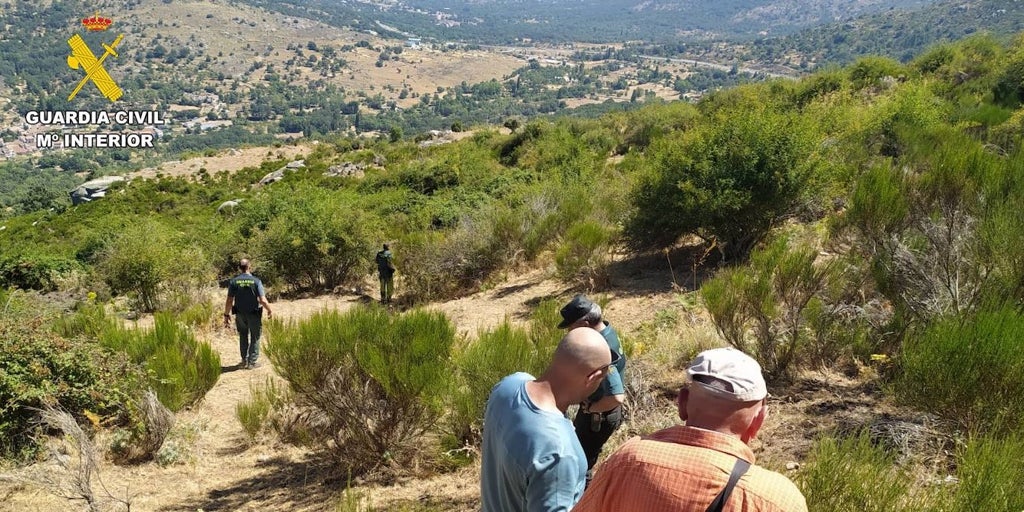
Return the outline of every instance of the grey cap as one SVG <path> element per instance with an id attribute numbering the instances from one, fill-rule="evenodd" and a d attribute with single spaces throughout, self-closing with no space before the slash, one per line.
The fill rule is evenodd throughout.
<path id="1" fill-rule="evenodd" d="M 694 385 L 698 385 L 711 394 L 733 401 L 742 402 L 750 402 L 764 399 L 768 395 L 766 384 L 762 374 L 761 368 L 757 361 L 741 351 L 734 348 L 720 348 L 704 351 L 697 355 L 687 368 L 688 379 Z M 727 385 L 731 390 L 725 390 L 707 384 L 694 377 L 708 377 L 719 381 Z"/>

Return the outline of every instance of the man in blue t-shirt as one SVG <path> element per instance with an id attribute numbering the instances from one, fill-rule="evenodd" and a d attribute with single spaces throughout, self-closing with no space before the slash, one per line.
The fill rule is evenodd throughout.
<path id="1" fill-rule="evenodd" d="M 503 378 L 491 391 L 485 412 L 482 447 L 481 492 L 483 512 L 568 512 L 582 496 L 587 468 L 586 458 L 569 421 L 564 415 L 569 406 L 584 399 L 598 387 L 614 362 L 613 355 L 602 337 L 590 328 L 572 330 L 561 340 L 547 369 L 538 379 L 521 372 Z"/>
<path id="2" fill-rule="evenodd" d="M 597 390 L 581 403 L 574 420 L 574 427 L 587 458 L 588 466 L 586 481 L 588 486 L 592 478 L 593 469 L 606 442 L 623 421 L 622 406 L 625 399 L 625 390 L 623 380 L 626 362 L 618 335 L 608 322 L 603 320 L 601 307 L 582 295 L 577 295 L 559 311 L 563 319 L 558 328 L 571 328 L 588 327 L 600 333 L 611 350 L 620 356 Z"/>
<path id="3" fill-rule="evenodd" d="M 225 328 L 230 325 L 231 314 L 235 313 L 235 325 L 239 335 L 239 344 L 241 356 L 241 361 L 238 366 L 247 369 L 253 369 L 257 367 L 257 360 L 259 356 L 259 340 L 261 332 L 262 311 L 266 311 L 268 318 L 273 315 L 265 296 L 265 290 L 262 281 L 250 273 L 250 260 L 243 259 L 238 263 L 241 274 L 229 280 L 227 297 L 225 305 L 224 318 Z"/>

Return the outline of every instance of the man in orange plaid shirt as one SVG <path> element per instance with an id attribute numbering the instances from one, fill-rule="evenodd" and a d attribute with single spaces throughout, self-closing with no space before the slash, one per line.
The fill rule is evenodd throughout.
<path id="1" fill-rule="evenodd" d="M 767 390 L 758 362 L 732 347 L 703 351 L 688 366 L 688 385 L 681 390 L 677 400 L 680 418 L 687 424 L 665 429 L 643 438 L 634 438 L 623 444 L 601 467 L 574 512 L 807 512 L 806 502 L 797 487 L 783 475 L 753 465 L 754 456 L 747 444 L 760 429 L 767 414 Z"/>

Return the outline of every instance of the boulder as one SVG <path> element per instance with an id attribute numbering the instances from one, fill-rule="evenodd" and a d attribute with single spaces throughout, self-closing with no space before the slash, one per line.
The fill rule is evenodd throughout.
<path id="1" fill-rule="evenodd" d="M 282 180 L 284 176 L 286 168 L 281 168 L 266 175 L 259 181 L 259 185 L 268 185 L 275 182 Z"/>
<path id="2" fill-rule="evenodd" d="M 322 175 L 330 177 L 347 177 L 362 178 L 365 174 L 364 170 L 366 166 L 350 162 L 346 162 L 342 164 L 332 166 Z"/>
<path id="3" fill-rule="evenodd" d="M 73 205 L 77 205 L 97 199 L 105 196 L 110 187 L 115 183 L 127 181 L 123 176 L 107 176 L 88 181 L 80 185 L 69 193 Z"/>

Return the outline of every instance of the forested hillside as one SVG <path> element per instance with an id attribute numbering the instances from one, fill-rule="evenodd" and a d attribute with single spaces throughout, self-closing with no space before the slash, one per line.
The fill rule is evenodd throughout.
<path id="1" fill-rule="evenodd" d="M 863 55 L 883 55 L 905 62 L 911 60 L 927 48 L 939 43 L 956 41 L 976 33 L 988 33 L 1006 37 L 1024 29 L 1024 4 L 1014 0 L 986 0 L 960 1 L 942 0 L 933 4 L 915 9 L 897 9 L 813 28 L 775 39 L 762 39 L 753 43 L 746 57 L 760 61 L 778 63 L 797 55 L 803 61 L 819 65 L 848 63 Z"/>
<path id="2" fill-rule="evenodd" d="M 367 1 L 337 2 L 310 0 L 300 4 L 269 0 L 245 0 L 256 5 L 293 15 L 321 18 L 333 24 L 402 37 L 410 36 L 491 44 L 534 42 L 558 43 L 579 42 L 603 43 L 636 40 L 660 42 L 681 40 L 696 41 L 714 38 L 750 38 L 760 33 L 785 34 L 803 28 L 891 8 L 904 8 L 925 5 L 931 0 L 815 0 L 800 2 L 768 0 L 729 0 L 718 2 L 683 0 L 644 2 L 632 0 L 589 0 L 574 2 L 544 0 L 527 3 L 502 0 L 474 2 L 456 2 L 444 0 Z"/>

